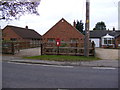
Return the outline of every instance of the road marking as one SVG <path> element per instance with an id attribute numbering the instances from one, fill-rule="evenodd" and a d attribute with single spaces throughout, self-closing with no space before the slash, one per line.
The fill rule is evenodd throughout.
<path id="1" fill-rule="evenodd" d="M 38 67 L 38 65 L 46 67 L 53 67 L 66 68 L 75 68 L 72 66 L 68 66 L 56 65 L 51 65 L 39 64 L 34 64 L 26 63 L 14 62 L 6 62 L 9 63 L 15 64 L 26 65 L 37 65 Z"/>
<path id="2" fill-rule="evenodd" d="M 40 66 L 50 67 L 48 66 L 53 67 L 66 68 L 73 68 L 73 66 L 68 66 L 56 65 L 42 65 Z"/>
<path id="3" fill-rule="evenodd" d="M 30 64 L 23 63 L 15 62 L 8 62 L 6 63 L 16 64 L 20 64 L 23 65 L 21 64 L 30 65 Z M 32 64 L 31 63 L 31 65 L 32 65 Z"/>
<path id="4" fill-rule="evenodd" d="M 60 90 L 69 90 L 67 89 L 57 89 Z"/>
<path id="5" fill-rule="evenodd" d="M 105 67 L 91 67 L 94 69 L 98 69 L 109 70 L 115 70 L 117 68 Z"/>

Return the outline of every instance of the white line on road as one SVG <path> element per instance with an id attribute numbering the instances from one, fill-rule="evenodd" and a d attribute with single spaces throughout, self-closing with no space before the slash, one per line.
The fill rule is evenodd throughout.
<path id="1" fill-rule="evenodd" d="M 14 62 L 6 62 L 9 63 L 15 64 L 26 65 L 37 65 L 38 66 L 39 65 L 45 67 L 53 67 L 66 68 L 75 68 L 72 66 L 68 66 L 56 65 L 49 65 L 37 64 L 24 63 Z"/>
<path id="2" fill-rule="evenodd" d="M 43 65 L 41 66 L 50 67 L 48 66 L 55 67 L 66 68 L 73 68 L 73 66 L 67 66 L 55 65 Z"/>
<path id="3" fill-rule="evenodd" d="M 98 69 L 109 70 L 115 70 L 117 68 L 105 67 L 91 67 L 94 69 Z"/>

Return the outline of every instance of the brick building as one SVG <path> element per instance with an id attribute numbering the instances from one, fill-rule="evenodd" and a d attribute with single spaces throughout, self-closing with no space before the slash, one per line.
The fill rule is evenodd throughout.
<path id="1" fill-rule="evenodd" d="M 27 25 L 26 28 L 24 28 L 13 26 L 7 25 L 2 31 L 2 39 L 6 41 L 26 41 L 33 42 L 40 41 L 42 39 L 41 35 L 34 30 L 30 29 L 29 30 Z"/>
<path id="2" fill-rule="evenodd" d="M 58 22 L 49 30 L 43 35 L 43 42 L 56 42 L 56 39 L 60 39 L 61 43 L 77 43 L 78 48 L 79 47 L 83 47 L 84 45 L 84 35 L 81 33 L 74 27 L 76 25 L 73 26 L 67 22 L 63 17 L 59 22 Z"/>

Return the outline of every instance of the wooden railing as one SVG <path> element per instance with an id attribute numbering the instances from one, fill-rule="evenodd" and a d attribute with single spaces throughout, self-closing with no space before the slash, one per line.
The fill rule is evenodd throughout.
<path id="1" fill-rule="evenodd" d="M 42 54 L 45 55 L 72 55 L 83 56 L 84 54 L 84 47 L 77 47 L 80 46 L 79 44 L 75 43 L 67 43 L 65 44 L 64 42 L 64 46 L 57 47 L 55 43 L 43 43 L 42 46 Z M 92 56 L 96 55 L 95 54 L 95 49 L 93 45 L 93 48 L 91 44 L 89 50 L 89 55 Z"/>

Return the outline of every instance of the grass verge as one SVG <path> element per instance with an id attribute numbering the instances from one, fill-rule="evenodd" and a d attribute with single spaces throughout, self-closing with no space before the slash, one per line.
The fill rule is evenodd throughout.
<path id="1" fill-rule="evenodd" d="M 71 56 L 57 55 L 43 55 L 41 56 L 36 56 L 28 57 L 24 57 L 24 59 L 30 59 L 39 60 L 43 60 L 56 61 L 87 61 L 100 60 L 100 59 L 92 56 L 88 57 L 82 56 Z"/>

